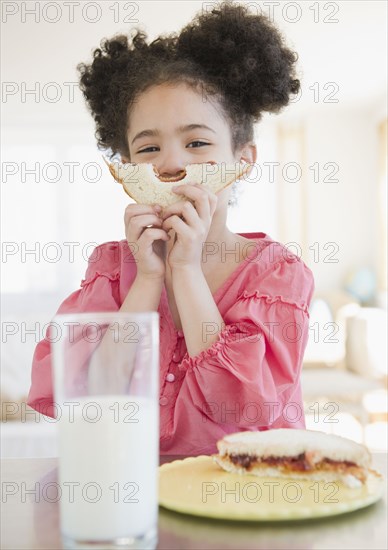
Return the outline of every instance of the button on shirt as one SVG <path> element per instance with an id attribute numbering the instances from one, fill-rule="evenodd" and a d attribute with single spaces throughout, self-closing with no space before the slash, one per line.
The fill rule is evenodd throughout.
<path id="1" fill-rule="evenodd" d="M 300 374 L 303 356 L 308 339 L 309 307 L 314 288 L 314 279 L 310 269 L 280 243 L 263 233 L 240 234 L 251 241 L 247 254 L 213 296 L 224 323 L 216 341 L 212 345 L 195 356 L 188 356 L 183 330 L 177 331 L 169 308 L 166 288 L 163 287 L 158 311 L 160 324 L 160 454 L 209 454 L 217 452 L 216 442 L 228 433 L 286 427 L 293 428 L 305 428 L 300 381 Z M 101 244 L 93 250 L 81 287 L 63 301 L 58 310 L 57 314 L 119 310 L 136 276 L 136 264 L 125 239 Z M 31 407 L 51 417 L 55 416 L 52 381 L 52 354 L 49 339 L 43 339 L 36 346 L 32 367 L 32 382 L 27 402 Z"/>

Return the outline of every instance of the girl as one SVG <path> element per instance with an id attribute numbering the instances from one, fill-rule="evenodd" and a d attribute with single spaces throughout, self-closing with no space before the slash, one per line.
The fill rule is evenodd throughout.
<path id="1" fill-rule="evenodd" d="M 215 442 L 228 433 L 243 430 L 261 430 L 283 427 L 305 428 L 300 382 L 301 365 L 308 337 L 308 311 L 314 287 L 312 272 L 302 261 L 265 233 L 235 234 L 225 226 L 231 191 L 229 187 L 216 195 L 197 184 L 176 185 L 175 192 L 194 201 L 183 201 L 166 208 L 162 217 L 158 205 L 129 204 L 124 213 L 126 239 L 102 244 L 93 251 L 81 288 L 70 295 L 59 307 L 58 313 L 101 311 L 159 311 L 160 322 L 160 452 L 168 454 L 208 454 L 216 451 Z M 294 76 L 295 54 L 286 48 L 278 31 L 265 16 L 249 14 L 246 7 L 225 1 L 216 9 L 200 14 L 177 35 L 160 37 L 147 45 L 146 34 L 138 30 L 131 43 L 122 35 L 104 41 L 90 65 L 79 64 L 80 85 L 95 120 L 99 147 L 110 150 L 124 162 L 153 163 L 162 176 L 175 176 L 190 163 L 256 161 L 257 155 L 253 127 L 264 111 L 278 112 L 299 89 L 299 81 Z M 46 335 L 35 349 L 28 405 L 49 416 L 54 416 L 50 344 Z"/>

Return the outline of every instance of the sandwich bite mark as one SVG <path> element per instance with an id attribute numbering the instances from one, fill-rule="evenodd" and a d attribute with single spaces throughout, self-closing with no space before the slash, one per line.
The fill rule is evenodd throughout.
<path id="1" fill-rule="evenodd" d="M 177 193 L 172 193 L 172 187 L 178 182 L 182 184 L 188 183 L 193 184 L 198 183 L 214 193 L 218 193 L 246 174 L 250 168 L 250 164 L 241 162 L 213 164 L 215 162 L 192 164 L 187 165 L 185 170 L 180 171 L 178 175 L 172 178 L 159 176 L 154 165 L 150 163 L 110 163 L 103 157 L 114 179 L 122 185 L 126 193 L 137 203 L 151 205 L 160 204 L 163 208 L 185 199 Z"/>
<path id="2" fill-rule="evenodd" d="M 184 179 L 186 175 L 186 170 L 182 170 L 175 176 L 166 177 L 168 176 L 161 176 L 158 172 L 155 166 L 153 164 L 153 169 L 157 178 L 161 181 L 164 182 L 176 182 L 180 181 Z"/>

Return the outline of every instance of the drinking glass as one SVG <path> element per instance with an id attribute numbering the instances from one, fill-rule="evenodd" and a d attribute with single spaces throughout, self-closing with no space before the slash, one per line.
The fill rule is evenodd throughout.
<path id="1" fill-rule="evenodd" d="M 97 313 L 56 315 L 50 326 L 50 340 L 53 346 L 54 408 L 58 426 L 59 444 L 59 475 L 61 532 L 64 548 L 122 549 L 155 548 L 157 543 L 157 521 L 158 507 L 157 490 L 159 447 L 159 316 L 157 312 L 135 313 L 115 312 Z"/>

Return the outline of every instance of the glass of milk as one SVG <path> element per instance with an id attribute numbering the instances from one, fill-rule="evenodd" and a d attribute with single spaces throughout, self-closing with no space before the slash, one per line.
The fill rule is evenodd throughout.
<path id="1" fill-rule="evenodd" d="M 50 324 L 50 339 L 54 353 L 53 369 L 55 405 L 59 437 L 59 474 L 61 531 L 64 548 L 122 549 L 155 548 L 157 543 L 157 520 L 158 508 L 157 487 L 159 456 L 159 317 L 157 312 L 137 313 L 114 312 L 96 313 L 57 315 Z"/>

